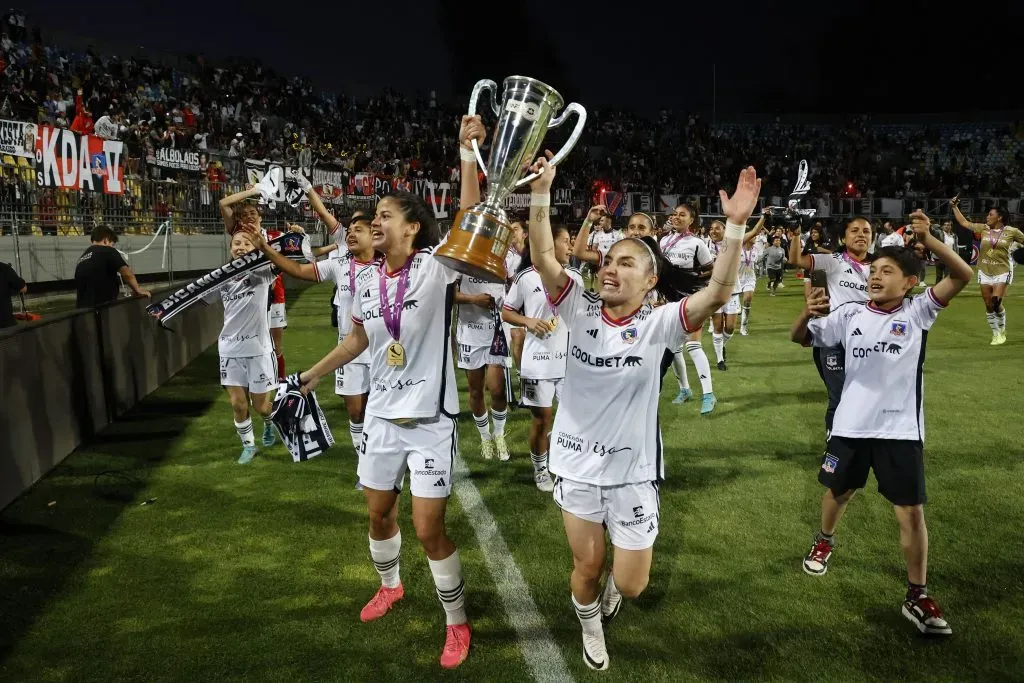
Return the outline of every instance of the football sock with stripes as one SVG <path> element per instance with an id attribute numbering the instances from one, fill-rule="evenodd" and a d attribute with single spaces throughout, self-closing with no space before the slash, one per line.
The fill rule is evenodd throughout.
<path id="1" fill-rule="evenodd" d="M 369 542 L 371 558 L 377 571 L 381 578 L 382 586 L 389 588 L 396 588 L 401 584 L 400 577 L 400 564 L 401 534 L 399 530 L 393 538 L 384 540 L 375 540 L 370 538 Z"/>
<path id="2" fill-rule="evenodd" d="M 495 436 L 500 435 L 504 435 L 505 426 L 508 414 L 507 409 L 499 411 L 492 410 L 490 412 L 490 416 L 493 423 L 493 433 Z"/>
<path id="3" fill-rule="evenodd" d="M 491 438 L 489 421 L 487 412 L 481 416 L 473 415 L 476 426 L 480 434 L 482 440 L 490 440 Z"/>
<path id="4" fill-rule="evenodd" d="M 698 374 L 700 381 L 703 394 L 713 393 L 710 364 L 705 351 L 704 351 L 700 342 L 692 341 L 694 342 L 686 342 L 685 347 Z"/>
<path id="5" fill-rule="evenodd" d="M 427 560 L 433 577 L 438 597 L 445 611 L 447 626 L 467 623 L 465 608 L 464 583 L 460 558 L 457 549 L 449 557 L 442 560 Z"/>
<path id="6" fill-rule="evenodd" d="M 363 424 L 350 421 L 349 428 L 350 435 L 354 449 L 358 452 L 362 441 L 363 429 Z"/>
<path id="7" fill-rule="evenodd" d="M 600 598 L 587 605 L 580 604 L 573 594 L 572 600 L 575 611 L 584 632 L 594 634 L 602 632 L 602 615 L 600 605 Z"/>
<path id="8" fill-rule="evenodd" d="M 547 468 L 548 457 L 548 453 L 538 455 L 538 454 L 531 452 L 531 459 L 535 473 L 538 473 Z"/>
<path id="9" fill-rule="evenodd" d="M 1006 311 L 1004 307 L 1003 309 L 996 313 L 998 328 L 1001 333 L 1005 333 L 1006 325 Z"/>
<path id="10" fill-rule="evenodd" d="M 1000 330 L 998 313 L 997 315 L 994 311 L 986 314 L 986 318 L 989 325 L 994 335 L 998 335 Z"/>
<path id="11" fill-rule="evenodd" d="M 236 429 L 236 431 L 244 446 L 249 447 L 255 446 L 253 426 L 251 418 L 246 418 L 245 422 L 234 422 Z"/>
<path id="12" fill-rule="evenodd" d="M 717 362 L 721 362 L 725 359 L 723 357 L 724 345 L 724 335 L 719 333 L 713 333 L 713 346 Z"/>
<path id="13" fill-rule="evenodd" d="M 733 333 L 729 332 L 724 332 L 723 335 L 723 354 L 725 346 L 730 340 L 733 336 Z"/>
<path id="14" fill-rule="evenodd" d="M 677 352 L 673 354 L 672 365 L 678 380 L 679 388 L 680 390 L 689 389 L 689 384 L 686 367 L 685 360 L 681 352 Z"/>
<path id="15" fill-rule="evenodd" d="M 748 323 L 750 311 L 750 304 L 744 304 L 742 308 L 741 315 L 741 327 L 747 325 Z"/>

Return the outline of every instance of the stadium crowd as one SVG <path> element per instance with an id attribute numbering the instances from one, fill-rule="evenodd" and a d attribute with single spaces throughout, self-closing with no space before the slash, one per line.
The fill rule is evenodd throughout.
<path id="1" fill-rule="evenodd" d="M 337 164 L 350 174 L 366 171 L 393 176 L 444 181 L 457 180 L 459 169 L 450 162 L 457 144 L 455 122 L 466 104 L 441 102 L 433 91 L 410 98 L 389 90 L 366 101 L 321 90 L 308 79 L 280 74 L 253 59 L 214 65 L 195 55 L 173 67 L 129 57 L 67 50 L 45 42 L 38 28 L 29 31 L 5 17 L 0 43 L 0 85 L 7 94 L 3 115 L 124 140 L 128 144 L 129 175 L 172 178 L 181 172 L 146 167 L 144 160 L 157 146 L 205 152 L 210 161 L 206 176 L 211 184 L 243 181 L 241 160 L 251 157 L 309 167 L 311 161 Z M 704 195 L 738 173 L 741 160 L 764 170 L 764 195 L 784 195 L 790 187 L 793 162 L 803 157 L 812 160 L 812 197 L 947 197 L 953 194 L 1018 197 L 1024 192 L 1024 126 L 1012 123 L 917 125 L 881 125 L 859 115 L 840 125 L 799 125 L 777 122 L 766 125 L 712 124 L 697 114 L 664 110 L 652 121 L 622 110 L 591 110 L 585 135 L 562 177 L 568 188 L 586 189 L 596 180 L 623 191 Z"/>

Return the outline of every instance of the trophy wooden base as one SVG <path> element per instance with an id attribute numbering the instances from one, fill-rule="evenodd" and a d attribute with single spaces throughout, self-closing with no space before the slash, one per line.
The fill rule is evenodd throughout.
<path id="1" fill-rule="evenodd" d="M 446 242 L 434 252 L 435 257 L 442 261 L 446 266 L 461 273 L 490 282 L 505 283 L 507 276 L 505 265 L 505 259 L 511 238 L 511 227 L 490 214 L 472 209 L 465 209 L 457 213 Z M 476 224 L 490 224 L 490 230 L 478 231 L 468 231 L 461 227 L 466 219 Z M 489 237 L 481 232 L 490 232 L 495 237 Z"/>

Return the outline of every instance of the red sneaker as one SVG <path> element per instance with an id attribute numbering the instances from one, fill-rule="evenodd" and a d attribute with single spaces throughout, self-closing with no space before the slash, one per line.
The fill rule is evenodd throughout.
<path id="1" fill-rule="evenodd" d="M 806 573 L 813 576 L 820 576 L 826 574 L 828 567 L 828 562 L 833 551 L 834 544 L 823 538 L 818 538 L 814 543 L 810 551 L 805 557 L 803 564 L 803 568 Z"/>
<path id="2" fill-rule="evenodd" d="M 369 622 L 383 617 L 394 605 L 398 601 L 404 597 L 404 588 L 402 584 L 395 588 L 389 588 L 382 585 L 375 595 L 364 607 L 360 613 L 360 618 L 362 622 Z"/>
<path id="3" fill-rule="evenodd" d="M 913 599 L 905 599 L 902 608 L 903 615 L 916 626 L 921 633 L 928 635 L 947 636 L 952 634 L 952 629 L 946 621 L 942 612 L 932 598 L 923 595 Z"/>
<path id="4" fill-rule="evenodd" d="M 450 669 L 457 667 L 467 659 L 471 638 L 471 631 L 469 623 L 454 625 L 448 625 L 446 631 L 446 642 L 440 660 L 440 664 L 443 668 Z"/>

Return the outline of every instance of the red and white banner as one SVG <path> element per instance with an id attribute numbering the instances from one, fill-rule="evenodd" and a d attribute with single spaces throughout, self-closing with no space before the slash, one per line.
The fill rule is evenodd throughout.
<path id="1" fill-rule="evenodd" d="M 89 135 L 80 135 L 72 131 L 40 124 L 36 141 L 36 173 L 38 186 L 103 192 L 107 194 L 124 194 L 123 174 L 124 145 L 122 141 L 104 139 Z"/>

